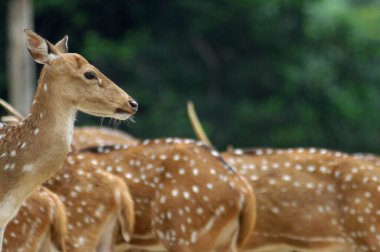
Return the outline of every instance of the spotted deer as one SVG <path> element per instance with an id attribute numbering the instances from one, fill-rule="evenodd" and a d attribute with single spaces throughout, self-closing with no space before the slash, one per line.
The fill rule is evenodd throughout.
<path id="1" fill-rule="evenodd" d="M 218 153 L 199 143 L 192 140 L 172 139 L 164 139 L 146 140 L 136 146 L 129 147 L 125 145 L 91 147 L 80 151 L 76 158 L 77 162 L 76 166 L 92 166 L 94 170 L 99 170 L 111 173 L 121 178 L 127 183 L 134 201 L 136 222 L 134 233 L 130 243 L 124 243 L 120 237 L 116 237 L 116 251 L 123 251 L 130 249 L 181 251 L 235 251 L 242 246 L 253 230 L 255 219 L 255 198 L 245 179 L 241 177 L 221 159 Z"/>
<path id="2" fill-rule="evenodd" d="M 66 247 L 70 252 L 81 251 L 113 251 L 113 230 L 119 225 L 121 226 L 120 235 L 123 241 L 128 242 L 132 236 L 134 224 L 134 208 L 132 199 L 128 189 L 123 180 L 116 176 L 109 173 L 93 169 L 93 166 L 97 164 L 95 160 L 87 160 L 90 162 L 83 162 L 84 155 L 74 152 L 69 154 L 62 168 L 51 178 L 44 185 L 55 192 L 60 198 L 66 207 L 68 220 L 68 235 L 66 239 Z"/>
<path id="3" fill-rule="evenodd" d="M 18 213 L 9 223 L 6 228 L 4 236 L 4 244 L 3 251 L 7 252 L 22 251 L 38 251 L 42 252 L 53 251 L 66 251 L 65 244 L 64 242 L 67 234 L 67 223 L 65 211 L 65 207 L 59 199 L 57 195 L 53 193 L 49 190 L 43 187 L 38 187 L 38 189 L 27 198 L 22 204 Z"/>
<path id="4" fill-rule="evenodd" d="M 75 127 L 74 132 L 72 144 L 74 148 L 78 150 L 89 147 L 98 146 L 113 145 L 117 144 L 124 145 L 126 144 L 131 146 L 139 143 L 139 140 L 124 132 L 118 131 L 118 130 L 101 127 Z"/>
<path id="5" fill-rule="evenodd" d="M 258 205 L 258 219 L 256 228 L 252 238 L 246 248 L 251 249 L 271 245 L 285 244 L 294 250 L 299 251 L 315 250 L 320 251 L 380 251 L 380 200 L 379 196 L 380 186 L 380 166 L 367 158 L 329 150 L 310 148 L 306 149 L 297 148 L 295 149 L 262 149 L 244 150 L 238 149 L 234 151 L 227 152 L 222 155 L 228 163 L 237 168 L 243 176 L 247 178 L 256 192 Z"/>
<path id="6" fill-rule="evenodd" d="M 44 65 L 38 82 L 38 86 L 32 107 L 31 112 L 25 120 L 16 125 L 1 125 L 0 136 L 0 241 L 1 245 L 5 226 L 15 216 L 23 200 L 27 198 L 37 187 L 55 173 L 61 166 L 70 147 L 75 116 L 78 110 L 94 115 L 114 118 L 123 120 L 127 119 L 137 111 L 137 103 L 126 93 L 78 54 L 67 53 L 67 36 L 54 45 L 30 30 L 25 30 L 27 48 L 35 61 Z"/>
<path id="7" fill-rule="evenodd" d="M 309 148 L 299 148 L 279 149 L 266 148 L 262 149 L 237 149 L 224 152 L 222 156 L 230 165 L 234 167 L 249 181 L 257 196 L 257 224 L 254 232 L 250 240 L 245 247 L 245 251 L 296 251 L 300 252 L 313 251 L 345 252 L 354 251 L 380 251 L 380 158 L 374 155 L 362 154 L 349 155 L 345 153 L 323 149 Z M 193 126 L 198 137 L 202 138 L 204 131 L 196 117 L 189 112 Z"/>

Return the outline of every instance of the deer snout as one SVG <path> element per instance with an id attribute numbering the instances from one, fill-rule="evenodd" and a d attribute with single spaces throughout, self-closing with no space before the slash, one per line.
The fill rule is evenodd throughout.
<path id="1" fill-rule="evenodd" d="M 121 107 L 117 108 L 115 112 L 120 114 L 127 113 L 132 115 L 136 113 L 138 109 L 138 104 L 133 98 L 129 98 Z"/>
<path id="2" fill-rule="evenodd" d="M 135 114 L 137 112 L 138 108 L 138 103 L 133 99 L 132 99 L 128 101 L 134 112 Z"/>

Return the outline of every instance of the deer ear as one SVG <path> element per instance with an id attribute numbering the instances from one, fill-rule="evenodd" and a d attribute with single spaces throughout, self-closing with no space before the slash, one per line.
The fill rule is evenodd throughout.
<path id="1" fill-rule="evenodd" d="M 54 60 L 57 56 L 58 52 L 56 48 L 49 42 L 31 30 L 30 30 L 25 29 L 24 32 L 26 36 L 26 43 L 28 50 L 32 57 L 35 61 L 41 64 L 47 64 L 52 60 Z"/>
<path id="2" fill-rule="evenodd" d="M 60 41 L 55 44 L 55 48 L 61 53 L 67 53 L 68 51 L 68 39 L 69 39 L 67 35 L 65 35 Z"/>

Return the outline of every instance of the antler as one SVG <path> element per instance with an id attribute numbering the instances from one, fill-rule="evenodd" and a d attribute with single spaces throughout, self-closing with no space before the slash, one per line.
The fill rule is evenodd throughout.
<path id="1" fill-rule="evenodd" d="M 194 105 L 192 101 L 188 101 L 187 106 L 187 110 L 190 121 L 193 129 L 198 139 L 205 143 L 206 144 L 212 147 L 213 146 L 211 142 L 207 136 L 200 122 L 196 112 L 195 109 Z"/>
<path id="2" fill-rule="evenodd" d="M 6 111 L 10 114 L 17 118 L 18 121 L 20 121 L 24 120 L 25 117 L 10 104 L 4 100 L 0 98 L 0 105 L 3 106 Z"/>

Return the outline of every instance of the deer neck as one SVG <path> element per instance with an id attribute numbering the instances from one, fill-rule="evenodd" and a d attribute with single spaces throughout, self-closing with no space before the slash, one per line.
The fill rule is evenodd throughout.
<path id="1" fill-rule="evenodd" d="M 39 142 L 45 146 L 43 147 L 61 147 L 59 148 L 53 148 L 58 152 L 67 154 L 71 144 L 72 137 L 75 118 L 77 110 L 72 102 L 68 101 L 62 94 L 62 87 L 66 83 L 59 83 L 51 74 L 42 71 L 34 101 L 33 103 L 31 112 L 25 122 L 25 126 L 34 130 L 31 134 L 39 135 Z"/>
<path id="2" fill-rule="evenodd" d="M 64 83 L 57 83 L 52 76 L 43 71 L 40 79 L 31 112 L 25 120 L 18 126 L 9 127 L 7 135 L 3 140 L 1 148 L 3 155 L 0 161 L 2 166 L 7 168 L 0 168 L 0 210 L 2 209 L 1 202 L 5 200 L 8 202 L 14 202 L 12 206 L 8 206 L 5 216 L 0 215 L 0 227 L 5 219 L 9 219 L 8 212 L 13 212 L 25 198 L 33 192 L 37 186 L 41 184 L 56 172 L 61 167 L 70 147 L 74 122 L 76 113 L 76 109 L 74 105 L 65 99 L 60 93 L 61 88 L 57 88 L 60 84 L 64 85 Z"/>

